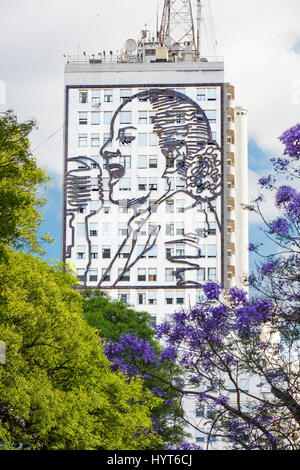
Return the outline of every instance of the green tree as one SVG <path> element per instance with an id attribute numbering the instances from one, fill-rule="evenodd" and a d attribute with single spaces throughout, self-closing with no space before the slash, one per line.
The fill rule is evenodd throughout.
<path id="1" fill-rule="evenodd" d="M 154 349 L 158 356 L 161 350 L 161 346 L 155 338 L 155 333 L 150 324 L 151 318 L 147 312 L 137 311 L 123 302 L 110 299 L 104 291 L 86 289 L 83 293 L 84 301 L 84 315 L 87 322 L 98 330 L 100 337 L 111 343 L 118 345 L 121 337 L 122 344 L 120 351 L 124 348 L 125 353 L 119 363 L 119 367 L 114 367 L 114 370 L 121 369 L 126 376 L 135 378 L 138 374 L 143 378 L 144 390 L 151 391 L 164 399 L 160 406 L 152 410 L 152 420 L 163 442 L 160 448 L 167 447 L 176 447 L 186 440 L 185 423 L 183 419 L 183 413 L 180 394 L 167 385 L 169 378 L 169 369 L 166 363 L 162 362 L 158 368 L 149 362 L 140 361 L 139 356 L 129 347 L 124 346 L 127 338 L 133 337 L 133 341 L 142 339 Z M 178 366 L 172 370 L 174 380 L 182 375 Z M 161 379 L 166 380 L 165 385 Z M 155 448 L 151 443 L 150 448 Z"/>
<path id="2" fill-rule="evenodd" d="M 160 440 L 154 432 L 146 432 L 151 426 L 150 414 L 152 408 L 160 404 L 160 400 L 144 389 L 139 379 L 128 383 L 121 374 L 111 371 L 109 362 L 103 353 L 96 330 L 86 324 L 82 314 L 82 297 L 74 288 L 76 281 L 72 274 L 59 266 L 52 266 L 31 255 L 7 250 L 5 260 L 0 265 L 0 337 L 6 346 L 6 365 L 0 365 L 0 449 L 98 449 L 139 450 L 159 445 Z"/>
<path id="3" fill-rule="evenodd" d="M 30 143 L 28 137 L 30 133 L 36 126 L 35 121 L 31 120 L 23 123 L 18 123 L 17 118 L 12 111 L 8 111 L 0 116 L 0 257 L 5 245 L 9 245 L 17 249 L 29 249 L 36 252 L 41 250 L 37 235 L 37 230 L 40 225 L 42 220 L 40 210 L 46 201 L 39 193 L 41 185 L 46 183 L 48 179 L 45 171 L 37 166 L 37 163 L 30 150 Z"/>

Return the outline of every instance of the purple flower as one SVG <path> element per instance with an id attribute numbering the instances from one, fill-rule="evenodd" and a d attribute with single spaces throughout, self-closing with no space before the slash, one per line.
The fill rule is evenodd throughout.
<path id="1" fill-rule="evenodd" d="M 279 207 L 283 204 L 289 202 L 291 199 L 292 198 L 296 196 L 296 190 L 288 186 L 281 186 L 278 190 L 275 199 L 277 208 L 278 207 Z"/>
<path id="2" fill-rule="evenodd" d="M 288 235 L 290 229 L 290 225 L 288 223 L 286 219 L 280 218 L 271 223 L 271 227 L 269 233 L 269 234 L 273 234 L 275 233 L 279 235 Z"/>
<path id="3" fill-rule="evenodd" d="M 256 250 L 256 246 L 252 243 L 250 243 L 248 248 L 249 252 L 254 252 Z"/>
<path id="4" fill-rule="evenodd" d="M 300 156 L 300 124 L 297 124 L 297 125 L 291 128 L 285 132 L 284 133 L 279 139 L 285 146 L 285 149 L 284 154 L 296 160 L 299 160 Z"/>
<path id="5" fill-rule="evenodd" d="M 220 284 L 213 282 L 209 282 L 208 284 L 207 282 L 203 288 L 204 293 L 206 296 L 208 300 L 218 300 L 222 289 L 222 287 Z"/>
<path id="6" fill-rule="evenodd" d="M 261 272 L 263 276 L 266 276 L 267 274 L 271 274 L 274 270 L 275 267 L 278 266 L 279 261 L 277 260 L 264 264 L 261 268 Z"/>
<path id="7" fill-rule="evenodd" d="M 264 177 L 260 178 L 258 182 L 264 188 L 272 189 L 270 188 L 272 188 L 275 181 L 274 180 L 270 174 L 268 177 Z"/>
<path id="8" fill-rule="evenodd" d="M 241 303 L 245 303 L 247 300 L 247 296 L 246 292 L 240 289 L 236 288 L 232 288 L 230 289 L 229 290 L 229 297 L 231 301 L 234 305 L 237 305 Z"/>

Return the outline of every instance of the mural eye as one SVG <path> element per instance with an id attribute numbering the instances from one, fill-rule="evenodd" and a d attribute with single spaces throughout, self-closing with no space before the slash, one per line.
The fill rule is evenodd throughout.
<path id="1" fill-rule="evenodd" d="M 136 137 L 129 135 L 121 134 L 123 135 L 120 135 L 118 139 L 119 139 L 120 143 L 124 145 L 126 144 L 128 145 L 132 143 L 136 138 Z"/>

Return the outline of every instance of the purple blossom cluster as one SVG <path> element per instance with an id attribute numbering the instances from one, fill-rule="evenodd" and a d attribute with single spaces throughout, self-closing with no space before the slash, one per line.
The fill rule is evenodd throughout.
<path id="1" fill-rule="evenodd" d="M 240 289 L 236 288 L 233 288 L 229 289 L 229 297 L 231 302 L 235 305 L 243 304 L 246 303 L 247 299 L 247 295 L 246 292 Z"/>
<path id="2" fill-rule="evenodd" d="M 260 269 L 262 275 L 265 276 L 266 276 L 273 273 L 275 268 L 279 265 L 279 260 L 275 260 L 264 264 Z"/>
<path id="3" fill-rule="evenodd" d="M 270 229 L 269 234 L 276 234 L 280 236 L 286 236 L 289 234 L 290 226 L 290 225 L 286 219 L 282 218 L 278 218 L 278 219 L 272 222 L 270 226 Z"/>
<path id="4" fill-rule="evenodd" d="M 267 189 L 272 189 L 275 182 L 274 177 L 273 179 L 272 175 L 268 175 L 270 176 L 260 178 L 259 181 L 258 181 L 261 187 Z"/>
<path id="5" fill-rule="evenodd" d="M 284 156 L 285 155 L 287 155 L 293 159 L 298 160 L 299 160 L 300 156 L 300 124 L 297 124 L 297 125 L 291 128 L 284 132 L 284 133 L 279 139 L 285 146 Z"/>
<path id="6" fill-rule="evenodd" d="M 221 292 L 222 291 L 222 287 L 220 284 L 213 282 L 207 282 L 203 288 L 203 291 L 206 296 L 208 300 L 218 300 Z"/>

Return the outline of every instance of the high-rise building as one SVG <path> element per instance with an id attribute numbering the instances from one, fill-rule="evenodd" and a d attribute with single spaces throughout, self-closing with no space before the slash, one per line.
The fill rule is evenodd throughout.
<path id="1" fill-rule="evenodd" d="M 174 310 L 195 305 L 202 294 L 202 286 L 207 281 L 219 281 L 226 287 L 240 285 L 248 270 L 248 225 L 247 212 L 241 206 L 247 203 L 248 190 L 247 131 L 247 110 L 236 106 L 234 85 L 224 82 L 224 61 L 220 58 L 203 57 L 199 50 L 199 34 L 180 35 L 181 41 L 175 41 L 176 17 L 167 14 L 171 4 L 166 0 L 161 29 L 156 38 L 151 38 L 145 30 L 140 41 L 128 40 L 124 52 L 119 55 L 104 51 L 97 55 L 68 57 L 65 69 L 65 142 L 63 258 L 75 268 L 80 285 L 107 291 L 112 298 L 117 298 L 151 314 L 154 324 L 171 320 Z M 198 8 L 198 28 L 202 15 Z M 186 8 L 189 1 L 181 0 Z"/>

